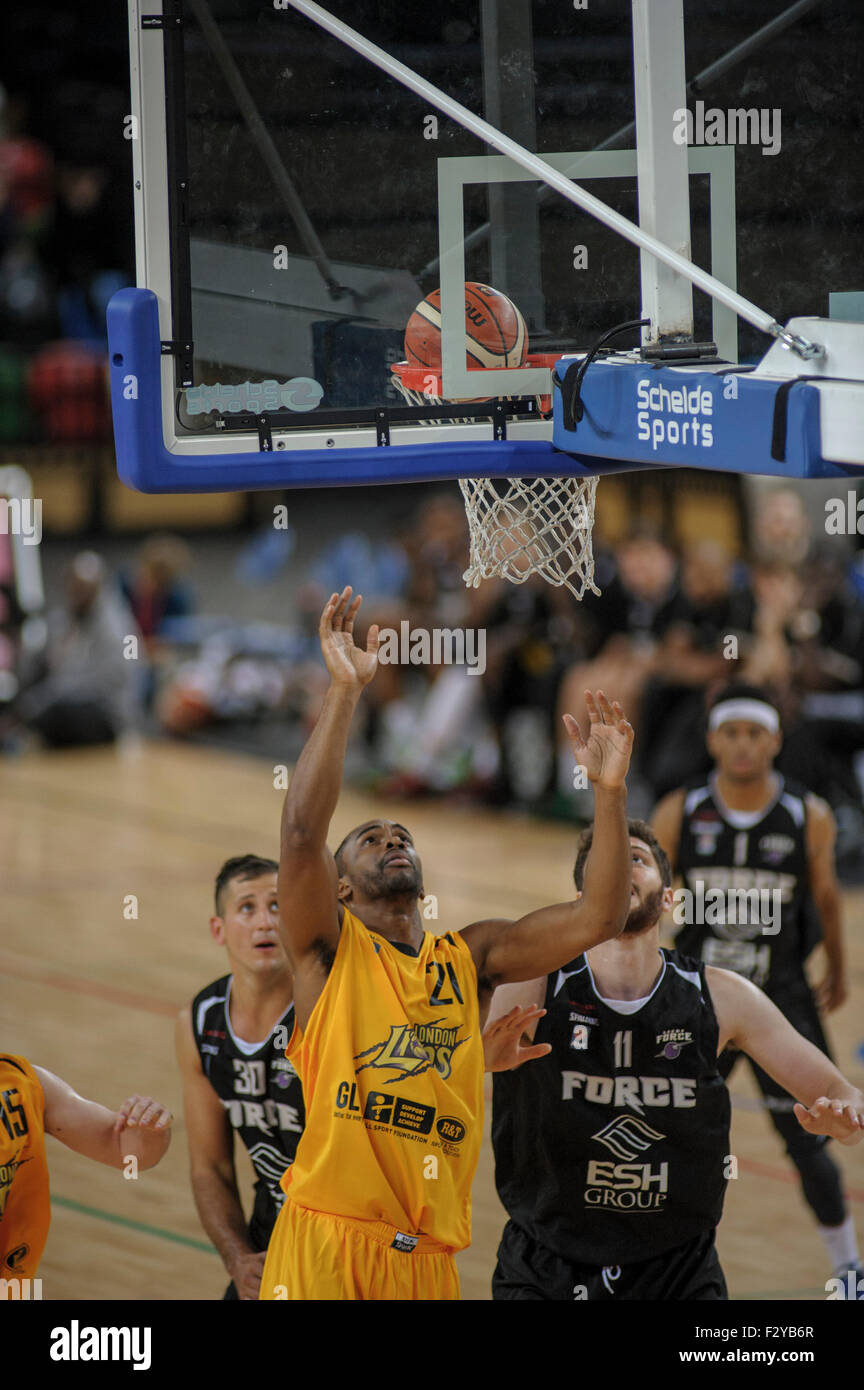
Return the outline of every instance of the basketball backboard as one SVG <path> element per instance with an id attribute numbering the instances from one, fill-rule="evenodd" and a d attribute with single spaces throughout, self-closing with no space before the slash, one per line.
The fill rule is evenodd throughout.
<path id="1" fill-rule="evenodd" d="M 403 356 L 404 325 L 420 298 L 442 287 L 445 397 L 474 396 L 461 351 L 463 281 L 493 284 L 521 307 L 535 353 L 577 353 L 622 320 L 640 319 L 644 300 L 638 249 L 282 0 L 160 0 L 130 0 L 138 285 L 156 299 L 125 291 L 112 316 L 113 385 L 119 454 L 126 401 L 147 401 L 135 460 L 120 467 L 127 480 L 149 490 L 190 490 L 466 475 L 487 472 L 488 417 L 430 426 L 407 414 L 391 379 L 392 364 Z M 668 139 L 689 149 L 690 245 L 676 248 L 779 319 L 829 314 L 829 297 L 862 290 L 857 223 L 864 200 L 864 167 L 855 154 L 864 30 L 859 1 L 684 0 L 687 103 Z M 431 7 L 332 0 L 328 11 L 635 223 L 640 220 L 634 116 L 633 26 L 630 0 L 448 0 Z M 553 451 L 552 424 L 526 409 L 511 409 L 494 472 L 554 473 L 578 468 Z M 733 364 L 761 358 L 770 340 L 698 289 L 693 294 L 693 337 Z M 548 367 L 496 373 L 489 392 L 528 398 L 551 387 Z M 161 344 L 158 380 L 136 358 L 133 343 Z M 172 462 L 149 469 L 140 459 L 160 440 Z"/>

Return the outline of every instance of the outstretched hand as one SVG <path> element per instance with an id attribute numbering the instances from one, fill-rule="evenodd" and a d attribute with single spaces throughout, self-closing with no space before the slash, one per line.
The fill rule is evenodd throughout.
<path id="1" fill-rule="evenodd" d="M 818 1098 L 809 1109 L 800 1103 L 794 1104 L 794 1112 L 803 1129 L 812 1134 L 828 1136 L 848 1145 L 859 1142 L 864 1134 L 864 1106 L 848 1100 L 831 1099 L 823 1096 Z"/>
<path id="2" fill-rule="evenodd" d="M 550 1044 L 523 1045 L 521 1040 L 528 1026 L 545 1015 L 546 1010 L 536 1006 L 525 1007 L 518 1005 L 489 1025 L 483 1034 L 485 1070 L 492 1072 L 511 1070 L 521 1066 L 524 1062 L 547 1055 L 552 1050 Z"/>
<path id="3" fill-rule="evenodd" d="M 587 738 L 583 734 L 577 721 L 569 714 L 562 715 L 576 762 L 584 767 L 589 780 L 598 786 L 611 790 L 623 789 L 629 765 L 635 731 L 625 718 L 621 705 L 616 701 L 610 702 L 601 690 L 595 694 L 586 690 L 585 698 L 589 719 Z"/>
<path id="4" fill-rule="evenodd" d="M 369 628 L 366 652 L 354 644 L 353 635 L 354 622 L 363 598 L 358 594 L 352 601 L 352 589 L 347 585 L 340 595 L 334 593 L 324 608 L 319 625 L 321 649 L 332 683 L 350 689 L 362 689 L 373 678 L 378 660 L 379 634 L 377 624 Z"/>

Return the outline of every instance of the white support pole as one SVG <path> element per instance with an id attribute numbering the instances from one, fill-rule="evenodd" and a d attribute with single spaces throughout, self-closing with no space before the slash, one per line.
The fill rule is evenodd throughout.
<path id="1" fill-rule="evenodd" d="M 541 158 L 528 151 L 325 10 L 311 0 L 283 0 L 283 4 L 291 6 L 485 142 L 498 150 L 636 245 L 651 254 L 762 331 L 775 337 L 803 357 L 819 356 L 823 349 L 796 335 L 790 334 L 768 314 L 653 237 L 555 170 Z"/>
<path id="2" fill-rule="evenodd" d="M 639 221 L 641 229 L 691 260 L 688 147 L 673 140 L 674 113 L 686 107 L 686 93 L 683 0 L 632 0 L 632 15 Z M 669 338 L 693 338 L 693 301 L 690 281 L 643 250 L 640 254 L 642 315 L 651 319 L 651 326 L 643 329 L 643 343 L 656 343 Z"/>

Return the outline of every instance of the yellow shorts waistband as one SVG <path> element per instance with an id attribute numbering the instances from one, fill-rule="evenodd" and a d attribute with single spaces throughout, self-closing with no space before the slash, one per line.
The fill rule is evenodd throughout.
<path id="1" fill-rule="evenodd" d="M 305 1207 L 286 1196 L 286 1205 L 290 1205 L 294 1211 L 310 1216 L 323 1218 L 355 1231 L 365 1238 L 385 1247 L 399 1250 L 406 1254 L 454 1254 L 454 1247 L 447 1246 L 425 1234 L 402 1230 L 382 1221 L 363 1220 L 328 1211 Z"/>

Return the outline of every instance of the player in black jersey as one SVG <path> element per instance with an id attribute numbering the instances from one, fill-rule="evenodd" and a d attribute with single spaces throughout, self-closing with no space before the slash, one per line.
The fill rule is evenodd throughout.
<path id="1" fill-rule="evenodd" d="M 499 1019 L 513 1009 L 546 1009 L 534 1032 L 534 1046 L 549 1046 L 547 1056 L 507 1071 L 521 1060 L 508 1041 L 514 1031 L 503 1027 L 498 1051 L 493 1028 L 486 1028 L 486 1068 L 494 1071 L 492 1137 L 499 1195 L 510 1217 L 501 1241 L 493 1285 L 494 1299 L 718 1300 L 727 1295 L 714 1244 L 729 1168 L 729 1098 L 717 1065 L 718 1053 L 731 1040 L 798 1096 L 796 1120 L 804 1130 L 854 1144 L 864 1134 L 864 1094 L 846 1082 L 830 1060 L 797 1033 L 761 991 L 734 974 L 659 948 L 659 922 L 672 903 L 670 865 L 645 822 L 631 821 L 632 883 L 630 912 L 623 933 L 540 980 L 497 990 L 490 1017 Z M 592 837 L 588 831 L 581 842 L 574 875 L 578 889 Z"/>
<path id="2" fill-rule="evenodd" d="M 293 1027 L 293 981 L 280 939 L 276 890 L 278 866 L 273 860 L 248 855 L 227 861 L 216 878 L 215 914 L 209 922 L 214 941 L 226 947 L 231 973 L 209 984 L 179 1015 L 175 1044 L 182 1074 L 193 1192 L 202 1224 L 218 1250 L 232 1281 L 224 1297 L 231 1299 L 257 1300 L 267 1246 L 283 1197 L 278 1181 L 293 1159 L 304 1124 L 304 1107 L 299 1079 L 284 1055 Z M 253 1214 L 247 1227 L 238 1190 L 234 1162 L 235 1134 L 247 1148 L 257 1176 Z"/>
<path id="3" fill-rule="evenodd" d="M 796 1030 L 830 1056 L 816 1003 L 830 1011 L 844 1002 L 847 990 L 838 888 L 834 868 L 834 820 L 828 804 L 780 776 L 772 766 L 782 741 L 779 715 L 762 689 L 735 684 L 717 694 L 708 716 L 708 747 L 716 765 L 711 775 L 671 794 L 658 803 L 653 826 L 685 888 L 672 919 L 681 923 L 675 947 L 709 964 L 733 970 L 763 988 Z M 861 1273 L 852 1219 L 847 1211 L 839 1169 L 826 1149 L 826 1139 L 803 1133 L 792 1112 L 793 1098 L 755 1064 L 753 1069 L 771 1119 L 799 1173 L 804 1197 L 815 1215 L 834 1273 L 843 1276 L 851 1269 Z M 821 925 L 829 969 L 814 999 L 803 968 L 817 937 L 812 928 L 814 908 Z M 728 1078 L 739 1055 L 730 1050 L 721 1061 L 721 1073 Z"/>

